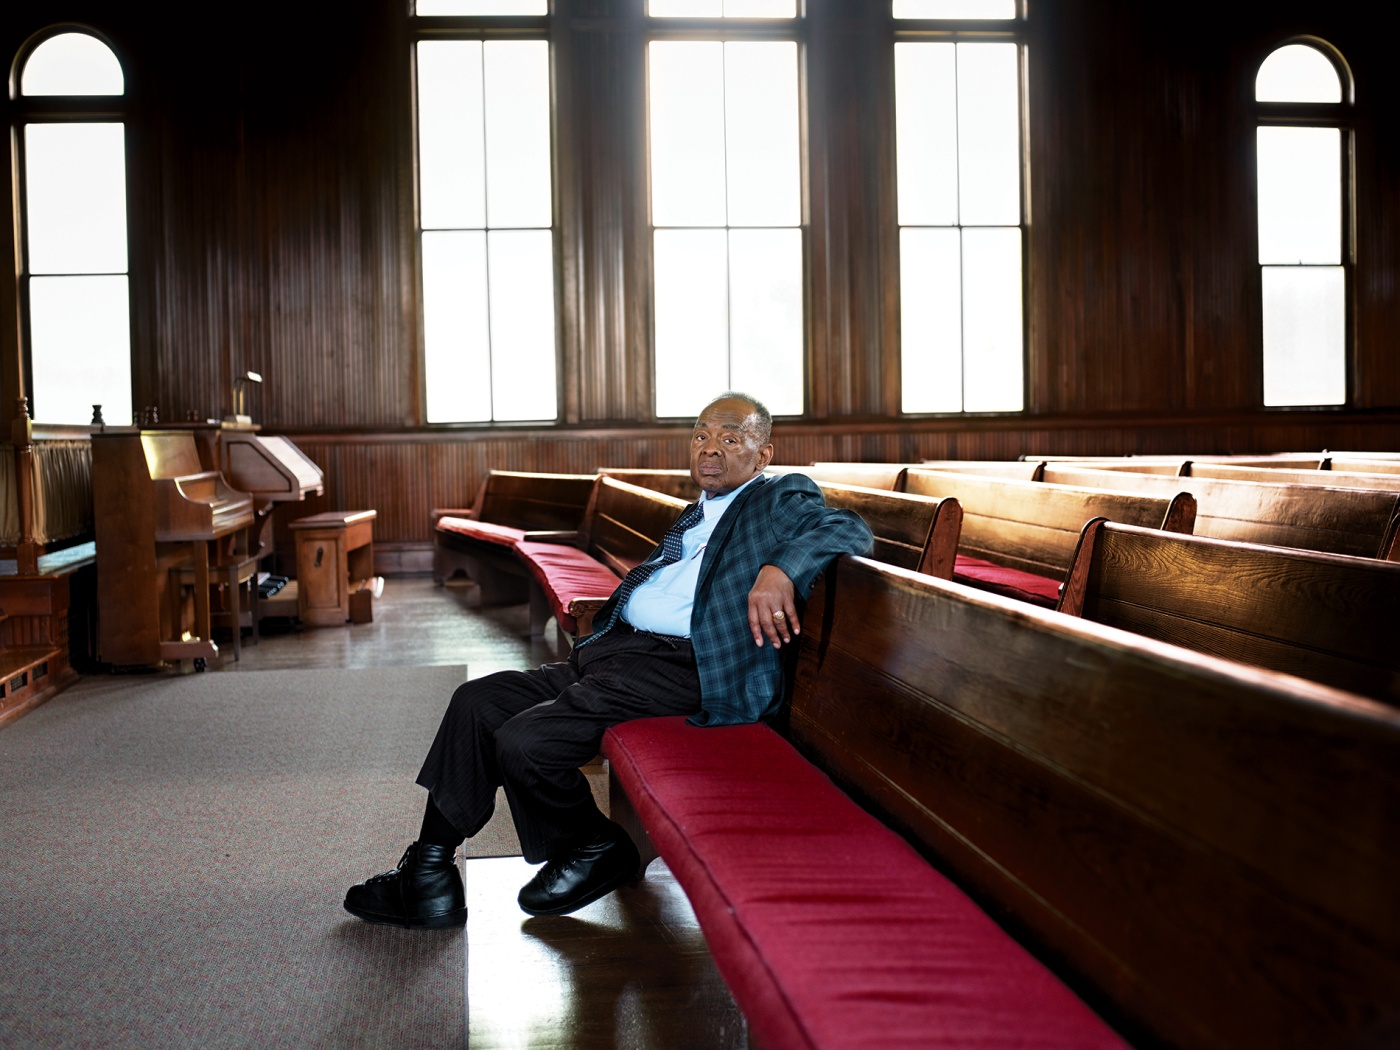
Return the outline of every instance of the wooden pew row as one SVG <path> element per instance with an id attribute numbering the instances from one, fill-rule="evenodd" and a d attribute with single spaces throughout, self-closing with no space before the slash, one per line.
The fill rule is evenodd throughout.
<path id="1" fill-rule="evenodd" d="M 875 540 L 874 559 L 890 564 L 929 573 L 947 579 L 951 579 L 963 514 L 956 500 L 896 492 L 877 486 L 834 481 L 837 476 L 874 481 L 893 476 L 889 471 L 834 470 L 829 477 L 805 467 L 769 467 L 768 473 L 799 472 L 811 476 L 821 489 L 828 506 L 857 512 L 871 529 Z M 655 470 L 600 468 L 600 475 L 612 477 L 691 501 L 700 495 L 687 470 Z"/>
<path id="2" fill-rule="evenodd" d="M 433 578 L 440 586 L 459 571 L 479 584 L 483 605 L 520 604 L 528 599 L 530 577 L 510 547 L 527 532 L 577 531 L 592 495 L 595 475 L 492 471 L 485 478 L 470 509 L 433 509 L 434 535 Z"/>
<path id="3" fill-rule="evenodd" d="M 1400 493 L 1400 474 L 1376 470 L 1365 472 L 1332 469 L 1316 470 L 1298 470 L 1252 465 L 1241 465 L 1229 460 L 1171 458 L 1167 460 L 1159 460 L 1154 457 L 1147 462 L 1131 459 L 1119 462 L 1098 462 L 1093 465 L 1093 469 L 1225 480 L 1262 482 L 1272 484 L 1295 484 L 1327 486 L 1337 488 L 1360 488 Z"/>
<path id="4" fill-rule="evenodd" d="M 1366 489 L 1193 477 L 1185 482 L 1177 477 L 1046 462 L 1040 475 L 1045 482 L 1090 487 L 1105 487 L 1123 491 L 1164 494 L 1186 488 L 1197 501 L 1195 535 L 1387 560 L 1400 560 L 1400 493 Z"/>
<path id="5" fill-rule="evenodd" d="M 1301 677 L 1364 695 L 1400 708 L 1400 646 L 1396 646 L 1396 626 L 1400 624 L 1400 563 L 1181 535 L 1097 520 L 1086 526 L 1058 608 L 1062 612 L 1197 651 Z"/>
<path id="6" fill-rule="evenodd" d="M 514 544 L 514 553 L 530 575 L 529 595 L 531 634 L 541 636 L 550 617 L 555 620 L 560 650 L 566 651 L 574 638 L 590 632 L 592 619 L 628 571 L 649 556 L 686 505 L 683 499 L 600 475 L 593 483 L 591 498 L 576 532 L 532 533 Z"/>
<path id="7" fill-rule="evenodd" d="M 1191 532 L 1195 518 L 1195 501 L 1188 493 L 1163 491 L 1150 495 L 940 471 L 911 466 L 904 471 L 903 485 L 906 493 L 957 499 L 962 509 L 963 521 L 953 579 L 1047 607 L 1055 607 L 1084 525 L 1095 516 L 1170 531 Z"/>
<path id="8" fill-rule="evenodd" d="M 1400 1033 L 1400 857 L 1391 834 L 1400 805 L 1400 712 L 1350 693 L 1200 654 L 863 559 L 842 558 L 817 586 L 804 615 L 786 734 L 813 763 L 931 859 L 1135 1045 L 1229 1050 L 1391 1046 Z M 977 936 L 947 950 L 955 906 L 940 892 L 893 896 L 891 871 L 833 851 L 822 816 L 836 807 L 811 786 L 811 816 L 758 768 L 737 778 L 724 761 L 733 748 L 760 748 L 767 726 L 706 729 L 646 720 L 610 730 L 603 747 L 614 768 L 614 813 L 625 823 L 648 830 L 693 902 L 714 954 L 760 1044 L 791 1046 L 982 1046 L 1099 1045 L 1086 1030 L 1056 1031 L 1028 982 L 979 982 L 976 962 L 992 950 Z M 766 871 L 830 871 L 839 870 L 840 898 L 804 892 L 808 880 L 788 878 L 756 891 L 750 882 Z M 793 1015 L 811 1040 L 786 1039 Z M 860 899 L 861 915 L 838 904 Z"/>
<path id="9" fill-rule="evenodd" d="M 1238 466 L 1224 459 L 1190 460 L 1190 481 L 1182 481 L 1178 471 L 1189 462 L 1181 457 L 1140 457 L 1062 458 L 1040 457 L 1014 463 L 945 461 L 929 462 L 918 467 L 995 476 L 1020 475 L 1055 484 L 1163 494 L 1185 489 L 1197 499 L 1196 535 L 1366 557 L 1400 560 L 1400 487 L 1383 480 L 1387 475 L 1336 474 L 1339 484 L 1329 484 L 1330 471 Z"/>
<path id="10" fill-rule="evenodd" d="M 898 493 L 959 502 L 959 536 L 955 566 L 950 574 L 935 564 L 930 571 L 941 578 L 952 578 L 1047 607 L 1054 607 L 1084 524 L 1097 516 L 1176 531 L 1191 532 L 1194 512 L 1192 498 L 1181 494 L 1151 495 L 1106 492 L 1101 489 L 1032 484 L 1038 464 L 1012 463 L 975 464 L 979 477 L 902 464 L 823 464 L 770 467 L 770 471 L 802 472 L 818 481 L 831 504 L 860 511 L 876 534 L 878 560 L 914 569 L 919 566 L 886 550 L 882 538 L 895 532 L 898 508 L 859 507 L 842 500 L 842 489 L 848 494 L 870 489 L 838 485 L 829 478 L 854 478 L 898 486 Z M 681 484 L 689 475 L 683 471 L 619 471 L 615 473 L 669 491 L 685 491 Z M 931 535 L 925 549 L 947 547 Z M 951 534 L 951 523 L 944 522 L 945 533 Z"/>

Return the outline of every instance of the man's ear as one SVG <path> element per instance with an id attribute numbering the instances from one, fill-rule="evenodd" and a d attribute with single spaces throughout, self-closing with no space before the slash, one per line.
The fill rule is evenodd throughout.
<path id="1" fill-rule="evenodd" d="M 774 445 L 770 443 L 765 445 L 759 450 L 757 470 L 756 473 L 765 469 L 771 461 L 774 454 Z"/>

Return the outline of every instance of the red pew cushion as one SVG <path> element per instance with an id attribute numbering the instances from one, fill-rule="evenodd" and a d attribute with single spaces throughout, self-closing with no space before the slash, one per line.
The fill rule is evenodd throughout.
<path id="1" fill-rule="evenodd" d="M 520 542 L 514 547 L 549 600 L 560 629 L 572 634 L 577 632 L 577 620 L 569 611 L 572 602 L 579 599 L 606 597 L 611 595 L 621 581 L 618 577 L 583 551 L 569 545 L 540 542 Z"/>
<path id="2" fill-rule="evenodd" d="M 959 554 L 955 560 L 953 579 L 981 589 L 1048 608 L 1054 608 L 1058 601 L 1061 580 L 995 564 L 984 560 Z"/>
<path id="3" fill-rule="evenodd" d="M 607 731 L 602 749 L 656 846 L 692 902 L 719 969 L 750 1024 L 755 1041 L 766 1048 L 919 1048 L 923 1050 L 1018 1050 L 1125 1047 L 1125 1043 L 1054 976 L 896 834 L 856 804 L 766 724 L 701 728 L 670 717 L 626 722 Z"/>
<path id="4" fill-rule="evenodd" d="M 436 526 L 438 530 L 485 541 L 504 546 L 513 546 L 525 536 L 525 530 L 476 520 L 450 516 L 445 516 L 438 519 Z"/>

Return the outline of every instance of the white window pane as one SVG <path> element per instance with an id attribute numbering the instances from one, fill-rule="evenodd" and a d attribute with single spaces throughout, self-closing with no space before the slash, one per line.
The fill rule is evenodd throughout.
<path id="1" fill-rule="evenodd" d="M 648 0 L 648 14 L 653 17 L 722 17 L 724 13 L 724 0 Z"/>
<path id="2" fill-rule="evenodd" d="M 955 45 L 950 43 L 900 43 L 895 45 L 898 220 L 903 225 L 954 225 L 958 220 L 957 107 Z"/>
<path id="3" fill-rule="evenodd" d="M 427 421 L 431 422 L 482 421 L 491 419 L 491 372 L 485 234 L 479 231 L 423 232 L 422 237 L 423 331 Z"/>
<path id="4" fill-rule="evenodd" d="M 956 412 L 962 410 L 961 237 L 957 229 L 903 229 L 900 234 L 901 352 L 902 411 L 907 412 Z"/>
<path id="5" fill-rule="evenodd" d="M 21 78 L 21 94 L 30 96 L 51 95 L 120 95 L 124 93 L 124 77 L 120 64 L 110 49 L 100 41 L 86 33 L 63 33 L 50 38 L 35 48 L 25 64 Z"/>
<path id="6" fill-rule="evenodd" d="M 1007 225 L 1020 223 L 1019 97 L 1017 69 L 1017 45 L 1008 43 L 957 44 L 960 219 L 962 225 Z"/>
<path id="7" fill-rule="evenodd" d="M 652 223 L 656 225 L 724 225 L 726 217 L 723 43 L 715 41 L 659 41 L 649 44 L 649 91 Z"/>
<path id="8" fill-rule="evenodd" d="M 797 229 L 733 230 L 729 234 L 730 334 L 730 384 L 762 399 L 773 414 L 794 415 L 803 411 L 803 287 L 801 231 Z"/>
<path id="9" fill-rule="evenodd" d="M 127 269 L 126 205 L 123 125 L 116 123 L 93 124 L 29 124 L 25 128 L 28 269 L 31 274 L 90 273 L 124 273 Z"/>
<path id="10" fill-rule="evenodd" d="M 963 291 L 964 411 L 1019 411 L 1023 408 L 1021 236 L 1019 229 L 963 229 Z"/>
<path id="11" fill-rule="evenodd" d="M 1319 267 L 1267 266 L 1262 269 L 1264 364 L 1264 404 L 1270 406 L 1343 404 L 1346 398 L 1345 359 L 1345 277 L 1343 267 Z"/>
<path id="12" fill-rule="evenodd" d="M 796 16 L 796 0 L 725 0 L 724 13 L 726 17 L 737 18 L 791 18 Z"/>
<path id="13" fill-rule="evenodd" d="M 416 15 L 423 16 L 496 16 L 544 15 L 548 14 L 547 0 L 416 0 Z"/>
<path id="14" fill-rule="evenodd" d="M 893 13 L 895 18 L 941 19 L 1015 19 L 1015 0 L 894 0 Z"/>
<path id="15" fill-rule="evenodd" d="M 488 42 L 485 46 L 486 141 L 488 224 L 492 227 L 549 227 L 552 221 L 549 78 L 549 44 L 544 41 L 516 41 Z"/>
<path id="16" fill-rule="evenodd" d="M 420 222 L 424 229 L 485 227 L 485 189 L 482 44 L 475 41 L 427 41 L 417 44 L 417 67 L 420 200 Z"/>
<path id="17" fill-rule="evenodd" d="M 1323 54 L 1311 46 L 1296 44 L 1277 49 L 1262 63 L 1256 79 L 1256 100 L 1261 101 L 1324 103 L 1337 103 L 1342 101 L 1341 84 L 1335 68 Z"/>
<path id="18" fill-rule="evenodd" d="M 103 418 L 117 426 L 132 420 L 128 279 L 124 276 L 73 276 L 33 277 L 29 283 L 29 309 L 33 378 L 33 418 L 44 422 L 87 425 L 92 420 L 94 403 L 103 405 Z"/>
<path id="19" fill-rule="evenodd" d="M 488 236 L 491 322 L 493 413 L 496 420 L 553 420 L 557 415 L 555 331 L 553 296 L 553 254 L 551 233 L 547 230 L 492 231 Z"/>
<path id="20" fill-rule="evenodd" d="M 720 230 L 657 230 L 654 235 L 655 338 L 656 415 L 663 417 L 692 417 L 697 410 L 696 399 L 729 387 L 728 362 L 728 272 L 726 231 Z"/>
<path id="21" fill-rule="evenodd" d="M 648 14 L 653 17 L 719 17 L 742 18 L 791 18 L 796 16 L 796 0 L 648 0 Z"/>
<path id="22" fill-rule="evenodd" d="M 1340 131 L 1336 128 L 1286 127 L 1259 127 L 1257 136 L 1260 263 L 1269 264 L 1333 264 L 1341 262 L 1341 176 Z"/>
<path id="23" fill-rule="evenodd" d="M 796 43 L 789 41 L 771 42 L 732 42 L 725 44 L 726 146 L 728 181 L 728 221 L 730 225 L 797 225 L 800 221 L 799 123 Z"/>

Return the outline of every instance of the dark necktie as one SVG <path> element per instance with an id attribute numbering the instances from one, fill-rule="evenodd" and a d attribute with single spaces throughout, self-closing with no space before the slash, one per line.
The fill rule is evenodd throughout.
<path id="1" fill-rule="evenodd" d="M 662 553 L 660 558 L 640 563 L 632 568 L 625 576 L 617 589 L 613 617 L 614 622 L 624 608 L 633 591 L 644 582 L 657 570 L 663 566 L 678 561 L 683 553 L 683 534 L 703 520 L 702 501 L 698 501 L 679 516 L 662 539 Z M 599 635 L 595 634 L 584 640 L 588 642 Z"/>

